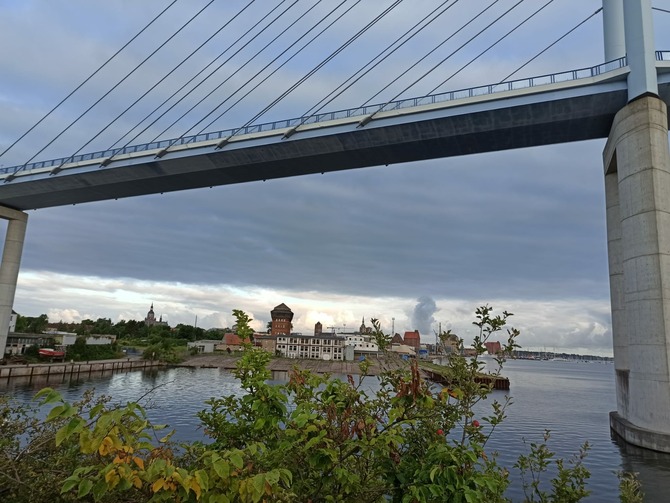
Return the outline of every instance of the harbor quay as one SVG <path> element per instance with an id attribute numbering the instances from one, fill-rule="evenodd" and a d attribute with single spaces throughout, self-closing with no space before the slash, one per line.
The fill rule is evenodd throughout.
<path id="1" fill-rule="evenodd" d="M 0 386 L 9 382 L 18 380 L 33 384 L 42 384 L 47 387 L 50 382 L 63 382 L 67 380 L 76 380 L 80 378 L 107 373 L 126 372 L 141 370 L 162 368 L 166 366 L 164 362 L 140 359 L 126 358 L 122 359 L 73 362 L 60 362 L 25 364 L 16 364 L 0 365 Z"/>
<path id="2" fill-rule="evenodd" d="M 296 367 L 305 370 L 320 374 L 361 375 L 360 361 L 330 361 L 307 359 L 281 358 L 274 358 L 268 364 L 268 370 L 275 372 L 287 372 Z M 190 358 L 185 362 L 176 366 L 198 368 L 218 368 L 231 370 L 235 368 L 238 357 L 225 355 L 197 355 Z M 409 361 L 393 355 L 389 356 L 377 355 L 364 357 L 369 364 L 366 370 L 366 375 L 376 376 L 386 371 L 409 367 Z M 510 382 L 507 377 L 483 375 L 475 379 L 483 385 L 489 385 L 498 390 L 509 390 Z M 421 372 L 424 378 L 441 385 L 447 385 L 448 381 L 435 365 L 431 365 L 431 369 L 421 367 Z"/>
<path id="3" fill-rule="evenodd" d="M 0 387 L 11 382 L 21 381 L 33 385 L 47 386 L 51 383 L 70 381 L 97 375 L 144 370 L 175 368 L 216 368 L 228 371 L 234 370 L 241 355 L 235 354 L 200 354 L 191 356 L 177 364 L 168 364 L 155 360 L 128 358 L 114 360 L 82 361 L 0 365 Z M 362 375 L 361 360 L 354 361 L 306 359 L 275 357 L 266 366 L 273 373 L 287 373 L 295 368 L 319 374 L 348 375 Z M 364 358 L 368 365 L 364 375 L 377 376 L 384 372 L 409 367 L 410 361 L 394 355 L 369 355 Z M 433 366 L 421 370 L 423 378 L 442 385 L 448 384 L 448 380 Z M 504 377 L 490 377 L 484 376 L 478 381 L 487 385 L 493 381 L 494 389 L 509 389 L 509 380 Z"/>
<path id="4" fill-rule="evenodd" d="M 332 374 L 345 374 L 357 375 L 361 374 L 360 361 L 325 360 L 290 358 L 273 358 L 267 365 L 268 370 L 275 372 L 287 372 L 296 367 L 305 370 L 321 374 L 327 373 Z M 234 369 L 239 358 L 237 355 L 201 354 L 192 356 L 176 366 L 181 367 L 204 368 L 218 368 L 230 370 Z M 398 358 L 388 358 L 381 356 L 366 356 L 369 366 L 366 372 L 367 375 L 378 375 L 383 372 L 408 366 L 408 362 Z"/>

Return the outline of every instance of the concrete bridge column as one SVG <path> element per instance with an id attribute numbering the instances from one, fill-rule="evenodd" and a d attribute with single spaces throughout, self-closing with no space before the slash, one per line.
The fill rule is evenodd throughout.
<path id="1" fill-rule="evenodd" d="M 621 389 L 622 393 L 617 391 L 617 409 L 627 416 L 628 404 L 627 382 L 630 368 L 629 363 L 628 343 L 626 335 L 624 304 L 624 285 L 622 255 L 621 224 L 619 194 L 619 183 L 617 170 L 613 170 L 605 175 L 606 214 L 607 226 L 607 235 L 611 306 L 614 359 L 615 370 L 617 380 L 622 379 L 621 383 L 616 383 L 617 390 Z"/>
<path id="2" fill-rule="evenodd" d="M 5 242 L 0 267 L 0 358 L 4 356 L 15 294 L 28 217 L 26 213 L 0 206 L 0 218 L 8 220 Z"/>
<path id="3" fill-rule="evenodd" d="M 610 413 L 610 427 L 628 442 L 642 447 L 670 453 L 670 154 L 668 144 L 667 107 L 663 101 L 653 96 L 645 96 L 631 102 L 616 115 L 604 154 L 605 164 L 609 253 L 616 376 L 617 411 Z"/>

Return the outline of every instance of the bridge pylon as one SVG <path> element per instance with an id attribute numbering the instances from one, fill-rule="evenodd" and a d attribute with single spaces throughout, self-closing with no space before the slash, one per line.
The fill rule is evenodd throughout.
<path id="1" fill-rule="evenodd" d="M 609 266 L 617 403 L 617 411 L 610 413 L 610 427 L 629 443 L 658 451 L 670 452 L 670 155 L 668 143 L 667 106 L 661 99 L 645 96 L 630 103 L 617 114 L 604 152 Z"/>
<path id="2" fill-rule="evenodd" d="M 604 151 L 605 185 L 609 266 L 617 409 L 610 413 L 610 428 L 626 441 L 637 446 L 670 453 L 670 149 L 668 141 L 668 106 L 659 98 L 653 41 L 652 9 L 650 0 L 603 0 L 606 54 L 617 55 L 621 48 L 621 18 L 624 24 L 626 57 L 630 71 L 628 75 L 628 104 L 616 114 Z"/>
<path id="3" fill-rule="evenodd" d="M 0 358 L 4 357 L 16 289 L 27 225 L 28 215 L 23 212 L 9 208 L 0 206 L 0 218 L 8 221 L 2 258 L 0 262 Z"/>

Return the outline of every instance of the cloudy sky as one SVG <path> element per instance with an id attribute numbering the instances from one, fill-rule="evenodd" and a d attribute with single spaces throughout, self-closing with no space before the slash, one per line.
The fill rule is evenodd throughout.
<path id="1" fill-rule="evenodd" d="M 295 312 L 294 329 L 309 334 L 317 320 L 330 327 L 357 327 L 362 319 L 378 318 L 388 332 L 418 329 L 431 341 L 440 324 L 471 340 L 474 308 L 485 303 L 512 312 L 524 347 L 611 355 L 611 346 L 602 153 L 604 140 L 396 165 L 31 211 L 14 309 L 24 316 L 48 315 L 51 321 L 79 321 L 84 318 L 143 319 L 151 303 L 164 320 L 209 328 L 231 325 L 234 307 L 251 312 L 257 329 L 263 329 L 274 306 L 284 301 Z M 277 0 L 178 0 L 134 41 L 44 121 L 0 157 L 0 165 L 10 166 L 126 144 L 243 125 L 395 2 L 391 0 L 359 1 Z M 499 82 L 590 16 L 601 6 L 600 0 L 519 0 L 478 1 L 404 0 L 257 122 L 296 117 L 313 110 L 331 111 L 403 97 L 421 96 L 438 86 L 443 91 Z M 4 0 L 0 5 L 0 146 L 4 151 L 169 5 L 170 1 Z M 602 64 L 602 17 L 600 12 L 515 74 L 519 78 Z M 323 98 L 434 9 L 452 4 L 440 17 L 330 103 L 318 106 Z M 654 12 L 658 49 L 670 49 L 670 13 Z M 199 72 L 213 75 L 170 109 L 198 80 L 188 86 L 138 127 L 134 127 Z M 487 48 L 545 4 L 541 11 L 487 52 Z M 146 61 L 142 62 L 203 7 L 204 11 Z M 297 55 L 296 51 L 342 13 L 341 18 Z M 118 119 L 118 114 L 152 88 L 150 93 Z M 110 93 L 80 119 L 76 119 L 111 89 Z M 246 90 L 256 89 L 233 107 Z M 327 21 L 305 34 L 324 17 Z"/>

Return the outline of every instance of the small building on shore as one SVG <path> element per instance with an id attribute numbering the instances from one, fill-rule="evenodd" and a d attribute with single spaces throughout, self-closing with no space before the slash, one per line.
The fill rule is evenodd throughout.
<path id="1" fill-rule="evenodd" d="M 54 341 L 53 337 L 47 334 L 9 333 L 7 339 L 5 354 L 12 355 L 23 355 L 28 347 L 34 346 L 41 347 L 48 345 L 53 345 Z"/>
<path id="2" fill-rule="evenodd" d="M 344 360 L 344 349 L 346 345 L 346 338 L 332 334 L 322 334 L 318 336 L 291 334 L 276 337 L 276 349 L 281 355 L 289 358 L 312 359 L 328 360 L 339 361 Z"/>
<path id="3" fill-rule="evenodd" d="M 263 334 L 254 334 L 254 346 L 259 347 L 264 350 L 274 355 L 276 351 L 277 337 L 271 335 Z"/>
<path id="4" fill-rule="evenodd" d="M 355 353 L 362 354 L 377 354 L 379 351 L 379 347 L 372 337 L 373 336 L 367 335 L 357 334 L 345 334 L 346 344 L 348 346 L 353 346 Z"/>
<path id="5" fill-rule="evenodd" d="M 83 337 L 85 340 L 87 345 L 110 345 L 116 341 L 116 336 L 112 334 L 101 334 L 79 335 L 73 333 L 53 331 L 45 334 L 53 338 L 56 344 L 60 346 L 69 346 L 74 345 L 76 341 L 79 337 Z"/>
<path id="6" fill-rule="evenodd" d="M 242 341 L 238 335 L 234 333 L 230 332 L 229 333 L 225 333 L 221 341 L 218 341 L 218 343 L 215 347 L 215 350 L 224 351 L 236 351 L 242 349 Z"/>
<path id="7" fill-rule="evenodd" d="M 401 344 L 393 343 L 389 349 L 389 351 L 402 355 L 414 357 L 417 355 L 413 347 L 405 344 Z"/>
<path id="8" fill-rule="evenodd" d="M 214 353 L 217 346 L 221 344 L 221 340 L 199 340 L 195 341 L 186 343 L 188 348 L 197 348 L 197 353 Z"/>

